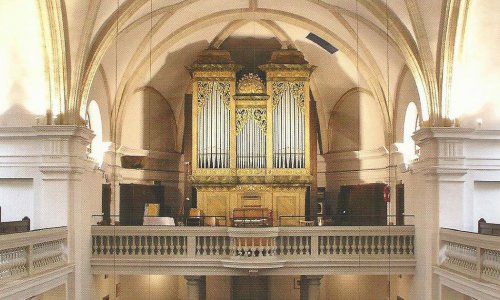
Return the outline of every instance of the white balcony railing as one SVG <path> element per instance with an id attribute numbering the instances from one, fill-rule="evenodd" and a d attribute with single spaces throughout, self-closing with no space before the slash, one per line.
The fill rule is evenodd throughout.
<path id="1" fill-rule="evenodd" d="M 180 227 L 158 226 L 92 226 L 93 255 L 92 264 L 97 273 L 106 271 L 106 266 L 125 270 L 135 266 L 145 266 L 147 262 L 148 267 L 175 265 L 205 266 L 238 269 L 271 269 L 297 267 L 318 264 L 320 268 L 346 264 L 350 260 L 352 266 L 376 266 L 383 267 L 390 264 L 406 268 L 403 273 L 411 273 L 414 266 L 414 226 L 384 226 L 300 227 L 238 228 L 230 227 Z"/>
<path id="2" fill-rule="evenodd" d="M 66 227 L 56 228 L 4 235 L 0 235 L 0 284 L 8 282 L 12 280 L 33 276 L 65 265 L 67 261 L 66 249 L 67 237 L 67 231 Z"/>
<path id="3" fill-rule="evenodd" d="M 440 229 L 441 249 L 440 266 L 467 276 L 475 278 L 481 281 L 492 283 L 500 285 L 500 236 L 485 235 L 448 229 Z"/>

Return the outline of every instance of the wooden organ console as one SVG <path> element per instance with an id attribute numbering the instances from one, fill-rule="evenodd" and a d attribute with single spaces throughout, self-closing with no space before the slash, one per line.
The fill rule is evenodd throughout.
<path id="1" fill-rule="evenodd" d="M 221 215 L 232 221 L 234 212 L 241 213 L 240 208 L 255 207 L 272 210 L 274 227 L 278 225 L 281 216 L 305 216 L 305 192 L 311 181 L 310 168 L 309 121 L 309 78 L 314 68 L 304 58 L 303 54 L 296 49 L 277 50 L 272 53 L 270 61 L 266 64 L 259 66 L 260 72 L 242 72 L 243 66 L 235 64 L 227 50 L 207 49 L 200 55 L 195 63 L 187 69 L 191 72 L 193 88 L 192 131 L 192 169 L 190 179 L 197 192 L 197 206 L 208 215 Z M 298 223 L 300 218 L 293 219 L 287 221 Z"/>

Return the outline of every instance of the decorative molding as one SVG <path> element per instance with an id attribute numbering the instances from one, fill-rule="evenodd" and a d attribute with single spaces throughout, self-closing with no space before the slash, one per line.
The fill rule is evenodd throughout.
<path id="1" fill-rule="evenodd" d="M 259 108 L 249 108 L 245 109 L 239 108 L 236 111 L 236 136 L 238 136 L 241 132 L 249 120 L 254 120 L 260 129 L 265 136 L 267 133 L 267 110 Z"/>
<path id="2" fill-rule="evenodd" d="M 198 91 L 197 95 L 198 95 L 197 101 L 199 106 L 198 112 L 200 112 L 205 105 L 213 96 L 214 91 L 218 92 L 221 96 L 221 99 L 227 109 L 230 110 L 231 95 L 230 94 L 230 81 L 197 81 Z"/>
<path id="3" fill-rule="evenodd" d="M 304 110 L 305 95 L 304 86 L 305 86 L 304 81 L 297 81 L 293 82 L 287 81 L 273 81 L 272 84 L 272 98 L 273 108 L 277 106 L 281 100 L 282 97 L 285 92 L 290 92 L 293 96 L 294 99 L 297 106 Z"/>
<path id="4" fill-rule="evenodd" d="M 249 73 L 244 75 L 243 75 L 241 79 L 238 81 L 237 86 L 237 94 L 264 94 L 265 92 L 265 88 L 264 84 L 262 80 L 257 74 Z"/>
<path id="5" fill-rule="evenodd" d="M 379 147 L 379 148 L 371 150 L 345 151 L 347 152 L 330 152 L 323 155 L 326 161 L 332 160 L 337 161 L 350 160 L 354 160 L 377 159 L 384 158 L 386 159 L 389 153 L 386 147 Z"/>

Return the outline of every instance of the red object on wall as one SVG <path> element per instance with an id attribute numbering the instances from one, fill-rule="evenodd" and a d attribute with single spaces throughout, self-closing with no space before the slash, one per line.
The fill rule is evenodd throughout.
<path id="1" fill-rule="evenodd" d="M 385 203 L 391 202 L 390 201 L 390 187 L 387 185 L 385 185 L 384 188 L 384 199 Z"/>

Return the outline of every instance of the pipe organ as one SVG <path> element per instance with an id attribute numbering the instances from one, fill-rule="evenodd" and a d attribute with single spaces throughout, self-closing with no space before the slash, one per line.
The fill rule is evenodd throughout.
<path id="1" fill-rule="evenodd" d="M 310 173 L 309 116 L 309 77 L 315 66 L 308 65 L 301 52 L 294 49 L 275 50 L 267 64 L 259 66 L 260 72 L 245 72 L 244 66 L 236 64 L 227 50 L 209 49 L 203 52 L 195 63 L 189 67 L 193 82 L 193 113 L 192 132 L 193 146 L 192 169 L 190 179 L 197 192 L 198 207 L 208 215 L 224 216 L 231 220 L 233 209 L 248 206 L 259 206 L 274 210 L 274 225 L 278 224 L 280 216 L 303 216 L 305 212 L 305 193 L 311 179 Z M 292 222 L 299 222 L 296 217 Z"/>

